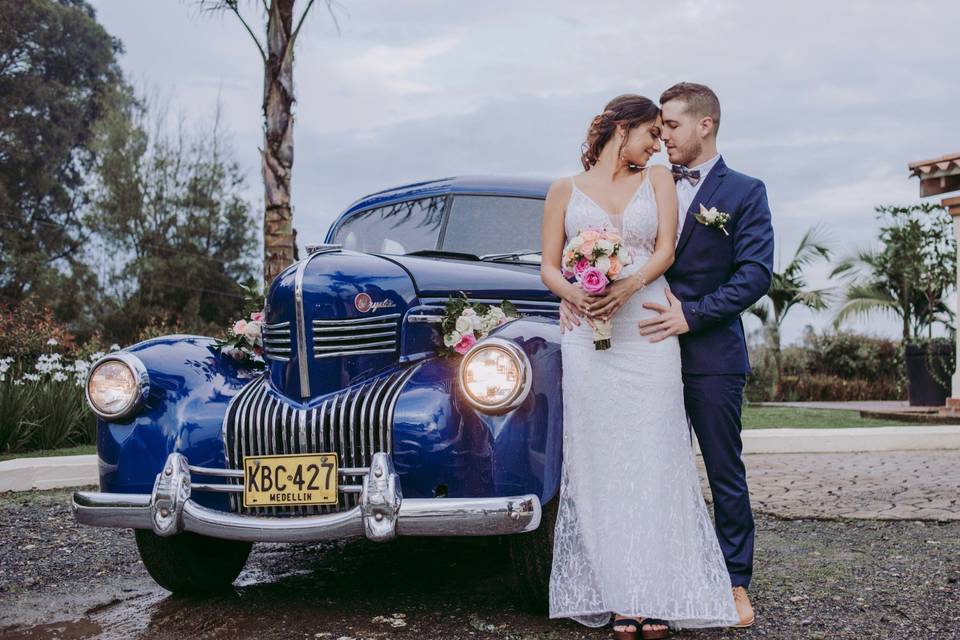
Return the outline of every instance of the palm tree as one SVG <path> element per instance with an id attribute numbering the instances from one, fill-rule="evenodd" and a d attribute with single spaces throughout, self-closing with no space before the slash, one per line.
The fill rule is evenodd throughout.
<path id="1" fill-rule="evenodd" d="M 765 296 L 748 310 L 762 322 L 767 343 L 773 354 L 775 365 L 775 376 L 772 387 L 775 398 L 779 396 L 780 384 L 782 377 L 782 364 L 780 330 L 783 321 L 792 307 L 800 306 L 816 311 L 827 309 L 832 293 L 831 288 L 809 290 L 804 271 L 806 266 L 819 259 L 829 260 L 831 252 L 824 230 L 819 224 L 807 230 L 800 243 L 792 259 L 784 269 L 773 273 L 770 289 Z"/>
<path id="2" fill-rule="evenodd" d="M 200 0 L 200 4 L 211 10 L 232 12 L 239 20 L 247 33 L 254 41 L 264 66 L 264 77 L 262 109 L 264 121 L 264 143 L 261 152 L 261 165 L 265 191 L 264 242 L 264 282 L 267 287 L 276 275 L 295 260 L 296 249 L 290 200 L 290 190 L 293 161 L 293 121 L 292 106 L 295 101 L 293 86 L 293 69 L 294 47 L 304 21 L 316 0 L 308 0 L 299 17 L 294 16 L 296 0 L 261 0 L 255 3 L 266 15 L 263 43 L 240 11 L 237 0 Z M 333 0 L 326 0 L 327 8 L 336 25 L 337 21 L 332 9 Z"/>

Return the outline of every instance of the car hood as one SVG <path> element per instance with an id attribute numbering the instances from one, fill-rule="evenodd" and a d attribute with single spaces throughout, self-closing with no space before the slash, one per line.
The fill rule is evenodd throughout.
<path id="1" fill-rule="evenodd" d="M 557 297 L 544 285 L 540 277 L 539 265 L 506 263 L 417 256 L 393 255 L 380 256 L 402 267 L 410 276 L 420 298 L 444 297 L 462 290 L 469 298 L 480 298 L 558 301 Z"/>

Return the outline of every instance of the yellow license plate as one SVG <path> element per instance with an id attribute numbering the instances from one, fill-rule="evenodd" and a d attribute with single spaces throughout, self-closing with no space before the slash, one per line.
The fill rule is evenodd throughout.
<path id="1" fill-rule="evenodd" d="M 338 462 L 336 452 L 306 455 L 244 456 L 244 480 L 243 507 L 316 505 L 337 503 L 338 475 Z"/>

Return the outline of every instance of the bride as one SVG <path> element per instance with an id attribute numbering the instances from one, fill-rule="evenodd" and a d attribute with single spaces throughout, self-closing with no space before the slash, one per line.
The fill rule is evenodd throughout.
<path id="1" fill-rule="evenodd" d="M 663 274 L 674 260 L 678 215 L 675 186 L 669 168 L 646 165 L 660 147 L 661 120 L 658 105 L 641 95 L 622 95 L 610 101 L 589 127 L 581 160 L 585 172 L 553 182 L 545 199 L 541 279 L 556 294 L 581 310 L 587 318 L 612 320 L 612 348 L 595 351 L 591 328 L 585 323 L 563 333 L 561 341 L 564 419 L 562 472 L 549 587 L 549 618 L 569 617 L 588 627 L 604 626 L 614 613 L 614 638 L 665 638 L 671 628 L 726 626 L 739 622 L 730 586 L 730 578 L 702 496 L 685 413 L 679 344 L 676 336 L 654 343 L 639 334 L 638 322 L 657 313 L 643 308 L 643 301 L 663 301 L 667 284 Z M 563 276 L 560 257 L 567 240 L 587 226 L 603 226 L 618 231 L 634 258 L 601 296 L 591 296 Z"/>

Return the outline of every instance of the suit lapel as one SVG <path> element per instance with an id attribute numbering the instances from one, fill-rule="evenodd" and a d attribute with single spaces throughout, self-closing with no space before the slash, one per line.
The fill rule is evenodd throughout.
<path id="1" fill-rule="evenodd" d="M 686 213 L 682 230 L 675 251 L 675 255 L 679 255 L 687 242 L 696 224 L 695 214 L 699 212 L 700 204 L 708 202 L 721 183 L 726 173 L 726 166 L 721 156 L 706 177 Z"/>

